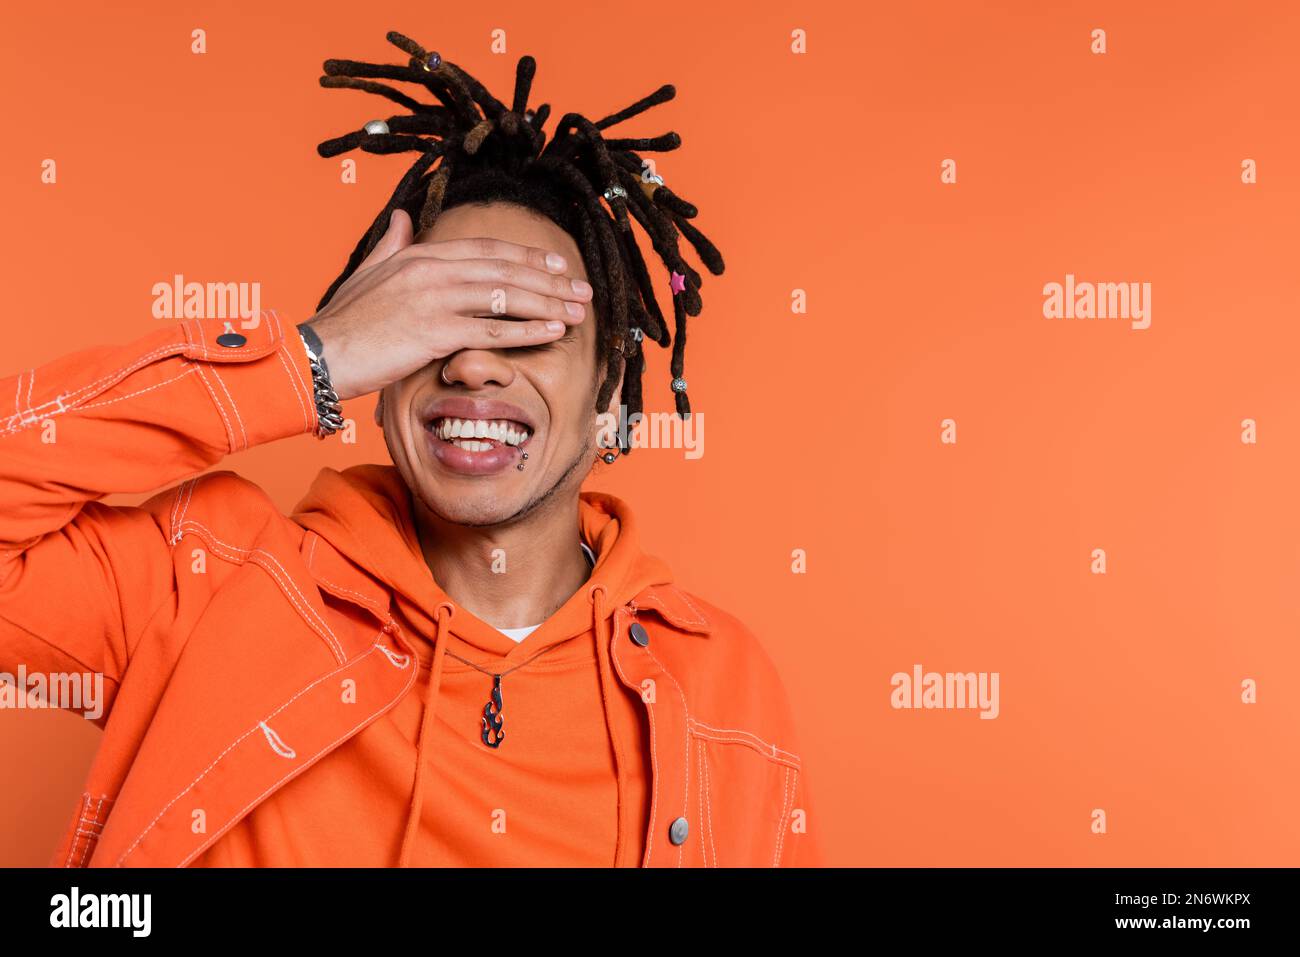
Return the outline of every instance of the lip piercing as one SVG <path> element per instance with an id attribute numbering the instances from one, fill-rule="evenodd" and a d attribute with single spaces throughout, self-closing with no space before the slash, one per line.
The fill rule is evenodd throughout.
<path id="1" fill-rule="evenodd" d="M 525 460 L 529 457 L 527 452 L 521 452 L 521 460 Z M 517 470 L 523 470 L 525 466 L 523 461 L 521 461 L 517 466 Z"/>

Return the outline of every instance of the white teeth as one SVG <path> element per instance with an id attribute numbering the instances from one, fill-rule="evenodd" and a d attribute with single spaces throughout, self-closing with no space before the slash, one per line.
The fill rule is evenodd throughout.
<path id="1" fill-rule="evenodd" d="M 484 451 L 492 448 L 491 441 L 516 446 L 521 444 L 529 438 L 530 432 L 525 428 L 515 429 L 515 423 L 504 420 L 466 420 L 443 418 L 432 429 L 437 436 L 446 441 L 450 441 L 470 451 Z M 489 439 L 491 442 L 479 442 L 478 439 Z"/>

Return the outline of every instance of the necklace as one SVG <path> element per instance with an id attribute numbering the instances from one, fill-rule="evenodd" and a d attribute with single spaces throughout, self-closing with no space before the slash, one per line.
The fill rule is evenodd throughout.
<path id="1" fill-rule="evenodd" d="M 502 708 L 503 710 L 502 679 L 506 676 L 560 645 L 556 644 L 538 652 L 522 662 L 500 673 L 495 673 L 450 651 L 445 654 L 494 679 L 489 701 L 484 705 L 482 719 L 481 738 L 484 744 L 492 748 L 498 748 L 504 738 Z"/>
<path id="2" fill-rule="evenodd" d="M 527 665 L 537 658 L 566 642 L 561 642 L 540 651 L 514 666 L 500 673 L 495 673 L 455 653 L 448 651 L 447 655 L 494 679 L 488 702 L 484 706 L 481 719 L 481 740 L 487 746 L 494 749 L 499 747 L 504 738 L 504 729 L 502 679 L 507 675 Z M 585 542 L 579 541 L 590 567 L 594 567 L 595 561 L 594 554 Z"/>

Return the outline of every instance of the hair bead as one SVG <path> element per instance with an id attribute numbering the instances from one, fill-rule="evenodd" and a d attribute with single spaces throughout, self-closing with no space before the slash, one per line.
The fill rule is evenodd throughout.
<path id="1" fill-rule="evenodd" d="M 322 297 L 317 309 L 324 307 L 384 235 L 390 212 L 400 206 L 413 216 L 421 231 L 430 228 L 446 206 L 469 201 L 514 201 L 547 213 L 574 236 L 593 287 L 593 308 L 597 316 L 597 362 L 605 368 L 595 401 L 598 411 L 607 408 L 622 372 L 621 416 L 641 413 L 645 338 L 671 349 L 671 389 L 678 414 L 690 415 L 683 367 L 687 317 L 699 314 L 701 276 L 682 259 L 679 243 L 684 237 L 710 272 L 719 276 L 725 267 L 718 249 L 690 222 L 697 214 L 696 207 L 666 187 L 660 175 L 642 175 L 650 164 L 640 154 L 679 149 L 682 138 L 674 131 L 651 137 L 605 139 L 605 130 L 675 97 L 675 88 L 668 83 L 623 109 L 595 121 L 575 112 L 561 115 L 549 140 L 543 131 L 551 105 L 527 106 L 537 62 L 529 55 L 518 59 L 513 97 L 504 103 L 457 65 L 394 30 L 386 38 L 409 57 L 404 64 L 378 64 L 347 60 L 325 60 L 322 87 L 349 88 L 384 97 L 410 111 L 410 115 L 367 122 L 363 133 L 353 132 L 317 145 L 320 156 L 333 156 L 359 148 L 375 154 L 418 152 L 417 161 L 401 179 L 387 204 L 356 244 L 344 268 Z M 631 229 L 638 224 L 671 277 L 673 322 L 670 328 L 640 247 Z M 379 80 L 407 83 L 430 92 L 439 102 L 423 103 Z"/>

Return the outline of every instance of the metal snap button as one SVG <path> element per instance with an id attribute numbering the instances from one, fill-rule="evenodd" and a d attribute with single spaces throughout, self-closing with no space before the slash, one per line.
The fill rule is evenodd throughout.
<path id="1" fill-rule="evenodd" d="M 681 845 L 686 841 L 689 833 L 689 825 L 686 817 L 679 817 L 670 824 L 669 835 L 670 842 L 674 845 Z"/>
<path id="2" fill-rule="evenodd" d="M 241 334 L 232 332 L 219 335 L 216 339 L 217 344 L 229 348 L 239 348 L 246 344 L 247 338 Z"/>
<path id="3" fill-rule="evenodd" d="M 648 633 L 642 625 L 638 622 L 634 622 L 630 625 L 629 632 L 629 636 L 633 642 L 642 647 L 647 647 L 650 639 Z"/>

